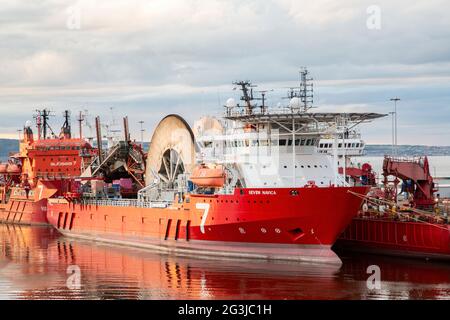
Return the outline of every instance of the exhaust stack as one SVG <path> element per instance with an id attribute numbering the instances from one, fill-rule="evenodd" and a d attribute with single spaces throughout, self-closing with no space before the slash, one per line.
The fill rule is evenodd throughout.
<path id="1" fill-rule="evenodd" d="M 95 119 L 96 130 L 97 138 L 97 144 L 99 161 L 100 165 L 103 161 L 102 146 L 102 145 L 101 124 L 99 115 Z"/>

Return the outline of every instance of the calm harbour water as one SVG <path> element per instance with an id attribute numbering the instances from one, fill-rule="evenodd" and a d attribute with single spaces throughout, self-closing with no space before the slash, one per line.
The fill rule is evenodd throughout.
<path id="1" fill-rule="evenodd" d="M 428 261 L 408 260 L 378 256 L 342 255 L 343 263 L 341 267 L 327 265 L 274 263 L 243 260 L 210 260 L 164 255 L 147 251 L 69 239 L 50 228 L 6 225 L 0 223 L 0 299 L 409 299 L 450 299 L 450 265 Z M 381 270 L 381 290 L 368 290 L 366 283 L 368 276 L 366 270 L 369 265 L 378 265 Z M 80 270 L 80 282 L 67 282 L 70 276 L 67 271 L 74 267 Z"/>

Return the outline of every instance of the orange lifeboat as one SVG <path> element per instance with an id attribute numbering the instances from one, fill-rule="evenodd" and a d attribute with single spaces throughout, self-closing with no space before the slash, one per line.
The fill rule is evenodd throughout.
<path id="1" fill-rule="evenodd" d="M 19 166 L 15 164 L 12 164 L 8 165 L 7 169 L 7 173 L 11 175 L 20 175 L 22 171 L 20 166 Z"/>
<path id="2" fill-rule="evenodd" d="M 0 163 L 0 174 L 7 174 L 8 164 L 9 163 Z"/>
<path id="3" fill-rule="evenodd" d="M 217 166 L 213 168 L 208 167 L 205 165 L 200 165 L 194 169 L 190 179 L 195 185 L 202 187 L 224 187 L 226 175 L 223 166 Z"/>

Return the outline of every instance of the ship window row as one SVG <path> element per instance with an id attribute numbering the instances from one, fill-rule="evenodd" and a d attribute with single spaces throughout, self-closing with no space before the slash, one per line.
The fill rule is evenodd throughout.
<path id="1" fill-rule="evenodd" d="M 270 145 L 275 146 L 279 145 L 280 146 L 292 146 L 294 140 L 290 139 L 270 140 L 250 140 L 245 140 L 225 141 L 225 147 L 249 147 L 268 146 Z M 312 138 L 307 139 L 295 139 L 295 146 L 314 146 L 316 143 L 316 139 Z M 209 148 L 213 146 L 213 144 L 210 140 L 204 143 L 205 148 Z"/>
<path id="2" fill-rule="evenodd" d="M 364 144 L 362 143 L 344 143 L 344 148 L 359 148 L 364 146 Z M 320 143 L 319 146 L 319 148 L 333 148 L 333 143 Z M 342 143 L 339 143 L 338 146 L 338 148 L 342 148 Z"/>
<path id="3" fill-rule="evenodd" d="M 241 140 L 229 141 L 225 141 L 225 146 L 228 147 L 248 147 L 253 146 L 251 147 L 264 146 L 268 146 L 270 145 L 270 141 L 265 139 L 266 140 Z"/>
<path id="4" fill-rule="evenodd" d="M 36 150 L 44 151 L 61 150 L 79 150 L 82 148 L 79 146 L 40 146 L 36 147 Z"/>
<path id="5" fill-rule="evenodd" d="M 60 172 L 64 171 L 68 172 L 71 171 L 78 172 L 82 169 L 76 168 L 66 168 L 65 170 L 62 168 L 58 168 L 58 170 L 51 168 L 49 169 L 47 169 L 51 172 Z M 41 170 L 42 169 L 37 169 L 37 172 L 39 173 L 46 172 Z"/>
<path id="6" fill-rule="evenodd" d="M 316 142 L 316 139 L 312 138 L 306 138 L 304 139 L 295 139 L 295 146 L 314 146 Z M 282 146 L 292 146 L 292 144 L 294 140 L 292 139 L 280 139 L 279 141 L 279 145 Z"/>
<path id="7" fill-rule="evenodd" d="M 60 161 L 64 161 L 62 157 L 58 157 L 56 160 Z M 66 157 L 65 161 L 69 161 L 69 159 L 70 158 Z M 42 161 L 46 161 L 46 158 L 42 158 L 41 157 Z M 54 158 L 50 158 L 50 161 L 54 161 L 55 160 Z M 72 159 L 75 161 L 78 159 L 75 157 Z"/>
<path id="8" fill-rule="evenodd" d="M 326 165 L 300 165 L 300 166 L 302 169 L 307 168 L 328 168 L 328 166 Z M 282 166 L 286 169 L 289 167 L 286 165 Z M 298 167 L 296 164 L 295 166 L 296 170 Z"/>

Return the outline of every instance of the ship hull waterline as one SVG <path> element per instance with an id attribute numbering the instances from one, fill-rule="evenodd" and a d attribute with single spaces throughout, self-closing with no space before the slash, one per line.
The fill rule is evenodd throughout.
<path id="1" fill-rule="evenodd" d="M 336 249 L 340 251 L 350 251 L 361 252 L 409 258 L 416 258 L 446 261 L 450 261 L 450 225 L 446 224 L 436 224 L 408 221 L 398 221 L 386 219 L 364 218 L 358 217 L 353 219 L 351 223 L 335 244 Z"/>
<path id="2" fill-rule="evenodd" d="M 48 226 L 50 225 L 47 220 L 47 199 L 43 199 L 36 201 L 32 199 L 11 199 L 8 203 L 0 205 L 0 223 L 9 224 L 25 225 L 38 226 Z"/>
<path id="3" fill-rule="evenodd" d="M 237 189 L 233 195 L 191 195 L 167 208 L 111 205 L 108 201 L 70 202 L 64 199 L 49 199 L 47 216 L 49 223 L 66 236 L 144 248 L 184 255 L 192 255 L 314 262 L 340 264 L 342 260 L 330 249 L 339 235 L 356 215 L 361 205 L 361 200 L 348 192 L 368 193 L 367 187 L 330 187 L 328 188 L 305 188 L 289 189 Z"/>

